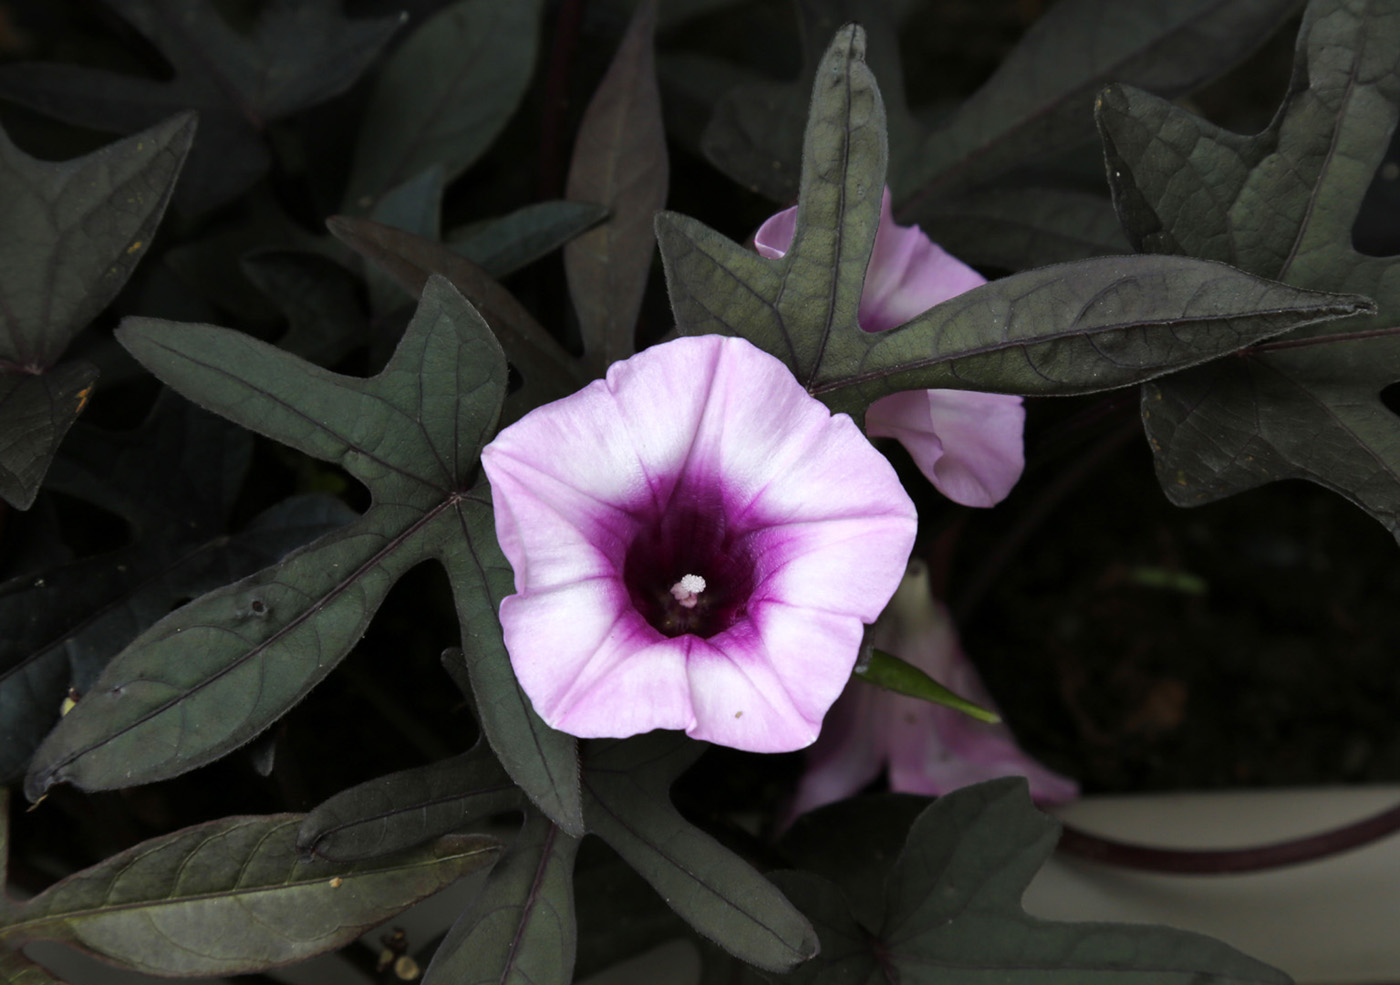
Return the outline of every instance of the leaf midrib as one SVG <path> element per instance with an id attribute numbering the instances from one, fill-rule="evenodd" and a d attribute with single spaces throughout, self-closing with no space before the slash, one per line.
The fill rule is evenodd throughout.
<path id="1" fill-rule="evenodd" d="M 350 820 L 337 822 L 327 827 L 316 836 L 303 850 L 328 861 L 347 862 L 356 860 L 338 859 L 321 851 L 322 844 L 332 838 L 365 825 L 373 824 L 407 813 L 439 807 L 458 801 L 463 801 L 481 797 L 487 797 L 519 789 L 514 783 L 508 781 L 497 785 L 476 788 L 466 793 L 455 793 L 416 799 L 411 803 L 363 815 Z"/>
<path id="2" fill-rule="evenodd" d="M 922 181 L 919 190 L 895 208 L 900 215 L 919 213 L 930 199 L 937 199 L 948 185 L 957 185 L 964 173 L 974 168 L 982 158 L 1006 142 L 1014 139 L 1018 132 L 1049 117 L 1070 100 L 1066 97 L 1096 84 L 1097 80 L 1111 79 L 1118 75 L 1122 66 L 1142 57 L 1163 36 L 1157 35 L 1152 41 L 1129 52 L 1097 74 L 1097 79 L 1077 86 L 1067 94 L 1061 89 L 1054 101 L 1043 105 L 1027 116 L 1016 126 L 1002 130 L 990 139 L 979 144 L 952 166 Z M 1181 34 L 1188 27 L 1213 17 L 1221 8 L 1231 6 L 1237 0 L 1218 0 L 1194 17 L 1179 23 L 1171 34 Z M 949 127 L 940 127 L 927 133 L 920 150 L 945 140 Z M 969 100 L 974 99 L 984 90 L 980 89 Z M 1090 133 L 1085 138 L 1086 142 L 1093 139 Z"/>
<path id="3" fill-rule="evenodd" d="M 594 803 L 623 830 L 703 888 L 729 910 L 742 916 L 749 922 L 765 931 L 787 951 L 801 961 L 808 957 L 786 941 L 776 929 L 749 911 L 741 908 L 691 868 L 681 863 L 661 846 L 644 836 L 598 795 L 588 778 L 588 772 L 584 771 L 581 777 L 581 784 L 591 796 Z M 653 806 L 684 821 L 672 805 L 653 801 Z M 755 870 L 755 874 L 762 880 L 762 875 Z"/>
<path id="4" fill-rule="evenodd" d="M 1115 323 L 1091 329 L 1070 329 L 1056 333 L 1047 333 L 1024 339 L 1009 340 L 961 350 L 955 353 L 899 362 L 896 366 L 846 376 L 808 388 L 814 396 L 880 380 L 905 372 L 1011 350 L 1034 347 L 1076 337 L 1093 338 L 1103 334 L 1158 327 L 1178 327 L 1248 318 L 1262 318 L 1293 314 L 1299 311 L 1317 312 L 1317 317 L 1293 327 L 1299 327 L 1327 320 L 1331 317 L 1357 313 L 1354 308 L 1336 305 L 1308 308 L 1257 309 L 1237 314 L 1159 319 Z M 867 349 L 871 348 L 916 324 L 912 322 L 887 332 L 868 335 Z M 1173 371 L 1169 367 L 1161 373 Z"/>
<path id="5" fill-rule="evenodd" d="M 47 766 L 41 775 L 46 788 L 54 782 L 61 782 L 60 771 L 92 752 L 113 743 L 211 686 L 274 646 L 285 637 L 301 627 L 391 555 L 414 535 L 456 504 L 458 496 L 453 495 L 418 517 L 402 531 L 389 540 L 363 563 L 326 593 L 318 598 L 272 635 L 208 677 L 190 687 L 175 686 L 177 693 L 122 727 L 107 733 Z M 212 752 L 222 748 L 226 739 L 209 747 Z M 207 752 L 197 757 L 195 765 L 206 761 Z M 358 521 L 345 528 L 341 528 L 341 532 L 358 528 Z M 249 740 L 245 738 L 231 748 L 235 748 Z M 179 760 L 178 750 L 172 758 Z"/>
<path id="6" fill-rule="evenodd" d="M 1300 247 L 1307 234 L 1311 219 L 1327 177 L 1331 172 L 1343 129 L 1350 111 L 1359 73 L 1370 38 L 1370 32 L 1363 29 L 1375 0 L 1367 0 L 1357 20 L 1357 29 L 1352 32 L 1352 37 L 1358 40 L 1352 50 L 1354 55 L 1341 101 L 1342 109 L 1334 122 L 1329 146 L 1318 171 L 1319 179 L 1313 186 L 1297 228 L 1297 232 L 1287 255 L 1280 266 L 1276 279 L 1290 283 L 1289 274 Z M 1294 94 L 1290 94 L 1289 105 L 1290 110 L 1294 108 Z M 1303 54 L 1310 67 L 1311 59 Z M 1329 47 L 1338 47 L 1334 41 Z"/>
<path id="7" fill-rule="evenodd" d="M 341 442 L 348 451 L 380 466 L 387 472 L 419 484 L 436 493 L 452 493 L 447 485 L 416 474 L 372 452 L 360 443 L 312 416 L 277 393 L 256 386 L 222 366 L 200 359 L 147 334 L 143 340 L 178 359 L 220 376 L 270 401 L 287 413 L 311 425 L 314 430 L 329 435 Z M 332 374 L 334 383 L 352 390 L 357 395 L 373 399 L 404 419 L 418 424 L 433 456 L 440 466 L 444 464 L 436 446 L 421 426 L 421 418 L 398 406 L 367 386 L 379 377 L 365 379 Z M 220 415 L 297 451 L 305 451 L 282 435 L 272 434 L 243 423 L 235 416 L 219 411 Z M 311 452 L 304 452 L 312 457 L 345 467 L 343 455 L 333 460 Z M 373 485 L 346 467 L 348 471 L 374 493 Z M 214 329 L 221 332 L 231 331 L 226 329 Z"/>
<path id="8" fill-rule="evenodd" d="M 520 954 L 520 947 L 536 907 L 543 902 L 541 890 L 549 869 L 554 864 L 553 849 L 554 843 L 559 833 L 558 827 L 551 822 L 545 822 L 548 827 L 540 848 L 540 857 L 529 891 L 523 904 L 521 913 L 507 950 L 507 954 L 498 980 L 503 985 L 507 982 L 516 968 L 517 958 Z"/>
<path id="9" fill-rule="evenodd" d="M 836 226 L 834 259 L 836 268 L 830 276 L 823 324 L 814 359 L 804 384 L 809 393 L 815 393 L 813 388 L 823 363 L 834 325 L 835 302 L 842 291 L 841 262 L 844 252 L 847 209 L 847 183 L 850 166 L 852 130 L 851 123 L 853 92 L 851 65 L 858 61 L 855 50 L 857 37 L 863 38 L 863 34 L 852 31 L 846 47 L 846 71 L 842 73 L 844 96 L 842 111 L 846 124 L 843 128 L 840 149 L 840 165 L 836 214 L 839 218 Z M 773 306 L 780 314 L 792 262 L 790 259 L 782 281 L 782 293 L 774 299 Z M 790 341 L 790 347 L 796 352 L 796 344 Z M 860 293 L 863 293 L 864 273 Z M 783 323 L 786 331 L 786 319 Z"/>
<path id="10" fill-rule="evenodd" d="M 280 884 L 269 884 L 247 888 L 235 886 L 222 890 L 107 905 L 89 906 L 78 909 L 49 913 L 0 926 L 0 939 L 15 938 L 26 939 L 24 931 L 44 927 L 47 923 L 60 925 L 101 918 L 107 915 L 176 906 L 210 900 L 233 901 L 250 897 L 292 891 L 324 885 L 331 879 L 338 878 L 346 881 L 386 874 L 411 872 L 420 869 L 433 869 L 461 860 L 466 860 L 492 850 L 494 846 L 487 844 L 469 851 L 457 851 L 445 856 L 428 856 L 406 864 L 392 865 L 358 871 L 337 871 L 299 878 Z M 29 904 L 20 904 L 19 913 L 24 910 Z M 42 936 L 31 939 L 48 939 Z"/>

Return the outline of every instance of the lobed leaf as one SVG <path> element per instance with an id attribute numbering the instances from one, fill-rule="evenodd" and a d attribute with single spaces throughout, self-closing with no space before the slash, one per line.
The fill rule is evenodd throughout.
<path id="1" fill-rule="evenodd" d="M 793 82 L 747 81 L 730 87 L 715 103 L 700 143 L 706 157 L 736 182 L 779 203 L 787 204 L 799 195 L 805 123 L 811 89 L 824 55 L 822 44 L 849 23 L 858 21 L 866 36 L 871 68 L 886 85 L 888 141 L 898 155 L 917 150 L 924 129 L 905 108 L 895 11 L 887 0 L 803 0 L 794 5 L 799 21 L 803 69 Z M 715 60 L 700 62 L 679 62 L 691 77 L 680 83 L 692 90 L 700 86 L 711 86 L 735 71 L 730 63 Z M 898 173 L 903 162 L 898 158 L 891 171 Z"/>
<path id="2" fill-rule="evenodd" d="M 589 903 L 577 910 L 578 952 L 574 970 L 576 978 L 584 980 L 618 964 L 670 941 L 688 936 L 688 925 L 673 909 L 658 905 L 657 894 L 645 880 L 611 849 L 599 840 L 584 840 L 574 872 L 575 897 Z"/>
<path id="3" fill-rule="evenodd" d="M 277 342 L 279 347 L 320 366 L 332 366 L 369 339 L 369 324 L 359 298 L 361 288 L 359 279 L 331 259 L 316 253 L 290 249 L 268 248 L 245 254 L 241 259 L 241 266 L 248 279 L 282 311 L 287 321 L 286 332 Z"/>
<path id="4" fill-rule="evenodd" d="M 634 354 L 636 326 L 651 268 L 655 239 L 652 220 L 665 203 L 669 172 L 653 48 L 657 0 L 645 0 L 637 8 L 615 56 L 585 112 L 578 131 L 567 184 L 567 195 L 572 200 L 598 202 L 610 211 L 605 223 L 569 241 L 564 248 L 565 273 L 584 344 L 585 359 L 595 375 L 601 377 L 612 363 Z"/>
<path id="5" fill-rule="evenodd" d="M 0 620 L 13 631 L 0 650 L 5 658 L 0 678 L 0 777 L 11 780 L 23 775 L 36 748 L 58 720 L 64 696 L 86 694 L 109 659 L 179 603 L 272 564 L 297 547 L 348 522 L 354 516 L 339 500 L 319 495 L 292 497 L 259 514 L 238 535 L 216 535 L 200 542 L 207 529 L 172 522 L 173 538 L 152 537 L 119 552 L 78 561 L 0 586 Z"/>
<path id="6" fill-rule="evenodd" d="M 574 914 L 573 866 L 579 843 L 545 818 L 530 811 L 522 831 L 489 876 L 485 888 L 454 925 L 435 954 L 424 978 L 425 985 L 566 985 L 572 981 L 577 935 Z"/>
<path id="7" fill-rule="evenodd" d="M 195 114 L 182 113 L 149 130 L 104 147 L 84 157 L 52 164 L 24 155 L 0 130 L 0 198 L 6 203 L 0 245 L 0 266 L 7 272 L 0 295 L 0 357 L 14 368 L 37 374 L 54 364 L 74 337 L 115 297 L 146 250 L 165 209 L 195 133 Z"/>
<path id="8" fill-rule="evenodd" d="M 513 572 L 496 541 L 489 486 L 480 486 L 485 509 L 469 517 L 476 528 L 469 539 L 448 541 L 440 557 L 452 583 L 462 635 L 462 652 L 475 700 L 477 714 L 496 757 L 535 804 L 571 837 L 581 837 L 584 833 L 578 757 L 574 738 L 551 728 L 538 716 L 515 676 L 504 647 L 497 613 L 504 598 L 514 592 Z"/>
<path id="9" fill-rule="evenodd" d="M 355 150 L 345 200 L 350 210 L 366 214 L 385 192 L 436 164 L 443 166 L 445 183 L 450 183 L 490 146 L 519 103 L 533 71 L 541 11 L 541 0 L 457 0 L 423 22 L 398 46 L 377 78 Z"/>
<path id="10" fill-rule="evenodd" d="M 1204 936 L 1164 927 L 1098 923 L 1055 923 L 1029 917 L 1020 907 L 1022 893 L 1058 841 L 1058 824 L 1032 807 L 1024 778 L 1009 778 L 964 788 L 939 798 L 915 820 L 899 858 L 889 868 L 882 914 L 854 916 L 843 892 L 820 876 L 802 872 L 776 873 L 774 879 L 812 920 L 821 939 L 821 955 L 792 973 L 794 982 L 1076 982 L 1110 974 L 1114 981 L 1165 983 L 1289 983 L 1287 975 Z"/>
<path id="11" fill-rule="evenodd" d="M 808 389 L 831 407 L 857 415 L 878 397 L 902 390 L 944 387 L 994 392 L 1051 395 L 1089 393 L 1128 385 L 1231 354 L 1259 341 L 1301 327 L 1375 310 L 1368 297 L 1303 291 L 1249 275 L 1222 264 L 1177 257 L 1106 257 L 1035 269 L 987 284 L 941 304 L 895 329 L 879 333 L 848 332 L 834 340 L 828 361 L 841 368 L 817 371 Z"/>
<path id="12" fill-rule="evenodd" d="M 1192 91 L 1240 61 L 1266 39 L 1297 6 L 1296 0 L 1176 0 L 1168 5 L 1147 0 L 1064 0 L 1044 12 L 990 78 L 948 118 L 924 137 L 895 190 L 897 211 L 903 218 L 922 221 L 937 199 L 982 183 L 1033 160 L 1042 159 L 1091 139 L 1094 95 L 1108 82 L 1128 82 L 1171 99 Z"/>
<path id="13" fill-rule="evenodd" d="M 271 160 L 261 132 L 268 123 L 329 99 L 350 87 L 402 23 L 398 17 L 347 21 L 337 0 L 276 0 L 262 5 L 251 32 L 245 33 L 228 24 L 212 0 L 188 0 L 176 5 L 157 0 L 105 0 L 107 5 L 152 43 L 174 70 L 174 78 L 159 80 L 70 64 L 22 63 L 0 67 L 0 95 L 71 123 L 105 131 L 130 132 L 148 126 L 178 110 L 198 109 L 202 130 L 176 198 L 183 210 L 203 210 L 225 203 L 254 183 L 267 169 Z"/>
<path id="14" fill-rule="evenodd" d="M 372 862 L 344 864 L 302 858 L 294 846 L 301 815 L 227 817 L 147 841 L 66 878 L 18 907 L 0 931 L 0 937 L 13 944 L 42 939 L 69 943 L 128 968 L 165 976 L 234 974 L 261 970 L 335 949 L 409 905 L 441 889 L 462 876 L 495 861 L 501 843 L 484 835 L 444 838 L 428 848 Z"/>
<path id="15" fill-rule="evenodd" d="M 58 446 L 88 400 L 98 370 L 85 362 L 54 366 L 73 339 L 117 294 L 148 247 L 170 198 L 194 134 L 194 115 L 180 114 L 151 129 L 71 161 L 53 163 L 36 160 L 21 152 L 0 129 L 0 200 L 6 203 L 0 226 L 0 268 L 7 273 L 0 287 L 0 435 L 0 497 L 23 510 L 30 507 Z"/>
<path id="16" fill-rule="evenodd" d="M 749 964 L 772 971 L 786 971 L 811 958 L 818 948 L 811 926 L 777 889 L 748 863 L 684 820 L 666 796 L 673 779 L 696 759 L 703 748 L 680 733 L 659 731 L 625 740 L 596 740 L 588 745 L 583 762 L 584 812 L 588 830 L 602 838 L 660 894 L 696 931 Z"/>
<path id="17" fill-rule="evenodd" d="M 782 836 L 778 849 L 797 869 L 835 884 L 857 920 L 867 926 L 878 926 L 884 915 L 886 885 L 891 868 L 897 863 L 914 820 L 931 804 L 932 797 L 886 791 L 859 795 L 823 806 L 799 816 Z"/>
<path id="18" fill-rule="evenodd" d="M 1349 498 L 1400 537 L 1400 422 L 1379 397 L 1385 386 L 1400 379 L 1400 339 L 1393 333 L 1400 315 L 1400 266 L 1394 259 L 1363 256 L 1352 247 L 1352 229 L 1372 175 L 1383 161 L 1400 112 L 1400 6 L 1391 0 L 1317 0 L 1309 5 L 1299 34 L 1293 76 L 1281 109 L 1265 132 L 1252 136 L 1235 135 L 1144 93 L 1122 87 L 1110 87 L 1100 98 L 1098 113 L 1116 205 L 1134 247 L 1150 253 L 1185 253 L 1223 260 L 1301 288 L 1363 293 L 1375 299 L 1380 315 L 1373 323 L 1356 320 L 1316 328 L 1143 388 L 1142 413 L 1163 491 L 1177 505 L 1196 505 L 1279 479 L 1304 478 Z"/>
<path id="19" fill-rule="evenodd" d="M 318 458 L 339 464 L 368 487 L 374 502 L 362 517 L 274 566 L 180 608 L 140 636 L 109 665 L 90 693 L 56 728 L 34 759 L 25 789 L 35 798 L 55 782 L 69 781 L 87 789 L 111 789 L 173 776 L 213 760 L 251 740 L 329 673 L 361 635 L 392 584 L 413 565 L 435 557 L 447 566 L 459 599 L 464 648 L 497 671 L 501 685 L 518 694 L 501 638 L 492 594 L 510 590 L 510 571 L 496 544 L 489 493 L 476 477 L 478 452 L 490 435 L 505 389 L 505 360 L 481 317 L 445 281 L 433 278 L 426 286 L 417 312 L 388 366 L 371 380 L 339 376 L 264 343 L 223 329 L 132 319 L 118 333 L 129 351 L 180 392 L 243 425 Z M 544 727 L 528 706 L 479 693 L 483 730 L 498 753 L 522 731 L 535 737 L 530 748 L 510 748 L 507 765 L 524 761 L 536 767 L 512 776 L 542 808 L 581 832 L 573 739 Z M 542 776 L 560 785 L 542 787 Z"/>
<path id="20" fill-rule="evenodd" d="M 416 175 L 388 190 L 377 200 L 370 213 L 371 220 L 384 226 L 400 230 L 433 242 L 440 240 L 440 218 L 445 187 L 445 175 L 442 165 L 435 163 Z M 371 311 L 381 316 L 403 305 L 407 299 L 391 276 L 374 267 L 366 271 Z M 418 291 L 413 291 L 410 296 L 417 297 Z"/>
<path id="21" fill-rule="evenodd" d="M 406 232 L 366 220 L 334 216 L 326 223 L 332 234 L 372 262 L 412 294 L 417 295 L 434 273 L 448 279 L 480 312 L 495 335 L 510 362 L 525 378 L 521 390 L 508 399 L 503 416 L 507 423 L 533 407 L 576 391 L 587 379 L 569 354 L 508 291 L 472 262 L 446 246 Z"/>
<path id="22" fill-rule="evenodd" d="M 20 509 L 27 509 L 32 505 L 59 446 L 89 399 L 99 373 L 96 367 L 83 360 L 58 365 L 48 372 L 36 375 L 0 372 L 0 498 Z"/>
<path id="23" fill-rule="evenodd" d="M 1219 357 L 1289 329 L 1372 310 L 1368 298 L 1303 291 L 1257 278 L 1218 264 L 1180 258 L 1109 257 L 1032 270 L 968 291 L 887 332 L 868 333 L 858 325 L 857 313 L 880 212 L 885 160 L 879 92 L 865 64 L 861 29 L 850 26 L 837 35 L 817 76 L 806 138 L 802 187 L 792 245 L 781 259 L 762 258 L 692 219 L 663 212 L 656 225 L 679 332 L 739 335 L 784 360 L 813 395 L 859 421 L 872 401 L 901 390 L 937 387 L 1040 394 L 1084 393 L 1124 386 Z"/>
<path id="24" fill-rule="evenodd" d="M 1147 0 L 1064 0 L 1046 9 L 987 81 L 939 125 L 927 128 L 906 108 L 900 64 L 898 11 L 893 3 L 864 0 L 805 0 L 797 5 L 805 68 L 794 82 L 755 81 L 737 85 L 716 101 L 701 143 L 707 157 L 735 181 L 775 201 L 787 204 L 798 194 L 806 96 L 822 52 L 816 46 L 848 21 L 860 22 L 870 36 L 871 62 L 886 91 L 891 162 L 889 179 L 901 218 L 925 225 L 946 199 L 977 185 L 986 185 L 1009 171 L 1092 140 L 1093 95 L 1107 82 L 1126 81 L 1173 98 L 1194 90 L 1245 58 L 1298 6 L 1296 0 L 1185 0 L 1164 5 Z"/>

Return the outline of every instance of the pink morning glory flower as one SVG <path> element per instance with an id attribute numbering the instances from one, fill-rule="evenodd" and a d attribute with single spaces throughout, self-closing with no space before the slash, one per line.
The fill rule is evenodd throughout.
<path id="1" fill-rule="evenodd" d="M 1078 796 L 1077 783 L 1050 770 L 1022 751 L 1007 726 L 985 724 L 953 709 L 897 694 L 854 680 L 832 708 L 817 742 L 808 751 L 808 768 L 800 782 L 789 813 L 791 817 L 854 794 L 876 778 L 887 764 L 891 790 L 935 796 L 963 786 L 1003 776 L 1027 776 L 1033 800 L 1045 804 L 1063 803 Z M 987 709 L 996 707 L 972 664 L 962 652 L 951 617 L 944 606 L 932 597 L 926 566 L 916 561 L 872 632 L 872 644 L 915 665 L 952 691 Z"/>
<path id="2" fill-rule="evenodd" d="M 750 751 L 788 751 L 809 745 L 852 672 L 865 625 L 874 622 L 901 580 L 915 533 L 915 510 L 892 469 L 846 414 L 831 415 L 778 360 L 739 338 L 698 336 L 660 344 L 610 368 L 605 379 L 530 413 L 500 433 L 481 456 L 492 486 L 498 539 L 514 571 L 516 592 L 499 609 L 505 641 L 519 682 L 546 723 L 580 737 L 620 737 L 657 729 L 683 729 L 693 737 Z"/>
<path id="3" fill-rule="evenodd" d="M 1025 413 L 1020 396 L 943 389 L 899 392 L 876 401 L 867 409 L 865 425 L 871 437 L 893 437 L 905 446 L 924 475 L 948 498 L 965 506 L 990 507 L 1005 498 L 1024 469 L 1023 430 Z M 869 333 L 893 329 L 943 301 L 986 282 L 982 276 L 934 244 L 917 226 L 898 226 L 892 218 L 888 188 L 883 198 L 881 219 L 868 268 L 858 315 L 859 325 Z M 753 237 L 759 254 L 771 258 L 782 257 L 791 244 L 795 228 L 795 206 L 766 220 Z"/>

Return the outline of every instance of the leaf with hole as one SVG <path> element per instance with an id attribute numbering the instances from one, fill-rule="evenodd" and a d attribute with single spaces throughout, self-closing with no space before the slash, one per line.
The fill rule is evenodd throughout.
<path id="1" fill-rule="evenodd" d="M 359 639 L 390 587 L 422 560 L 436 559 L 445 566 L 454 590 L 464 649 L 496 674 L 476 690 L 483 731 L 515 781 L 565 828 L 582 831 L 574 740 L 543 725 L 511 675 L 496 614 L 501 599 L 513 590 L 513 575 L 496 542 L 489 488 L 478 479 L 478 453 L 493 430 L 505 389 L 506 367 L 499 347 L 476 311 L 444 280 L 432 279 L 392 360 L 370 380 L 340 376 L 245 335 L 218 328 L 131 318 L 118 333 L 127 349 L 174 389 L 244 426 L 341 467 L 368 487 L 373 502 L 363 516 L 262 571 L 186 605 L 148 629 L 110 663 L 91 691 L 59 724 L 35 757 L 25 787 L 33 798 L 58 781 L 90 789 L 112 789 L 174 776 L 223 756 L 261 733 L 329 673 Z"/>
<path id="2" fill-rule="evenodd" d="M 178 604 L 270 565 L 293 549 L 348 522 L 355 515 L 339 501 L 322 495 L 295 496 L 265 510 L 234 535 L 227 532 L 227 520 L 248 467 L 252 443 L 248 433 L 165 391 L 143 426 L 129 433 L 77 427 L 51 474 L 51 485 L 58 491 L 96 502 L 126 519 L 133 534 L 128 547 L 72 562 L 0 585 L 0 622 L 11 628 L 0 645 L 0 776 L 10 780 L 22 776 L 34 751 L 57 719 L 65 694 L 86 694 L 109 659 Z"/>

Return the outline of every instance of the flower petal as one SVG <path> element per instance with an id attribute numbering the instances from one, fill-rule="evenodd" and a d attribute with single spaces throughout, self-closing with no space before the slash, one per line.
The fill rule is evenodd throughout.
<path id="1" fill-rule="evenodd" d="M 615 581 L 596 579 L 553 591 L 511 596 L 504 600 L 500 614 L 506 644 L 518 681 L 545 723 L 575 735 L 589 737 L 622 737 L 657 728 L 688 728 L 693 722 L 683 642 L 663 637 L 632 612 L 626 594 Z"/>
<path id="2" fill-rule="evenodd" d="M 599 501 L 538 468 L 534 462 L 515 458 L 504 447 L 494 451 L 490 468 L 497 533 L 502 550 L 513 567 L 517 592 L 540 591 L 597 577 L 613 576 L 620 568 L 622 555 L 636 521 L 611 503 Z"/>
<path id="3" fill-rule="evenodd" d="M 1045 767 L 1020 749 L 1007 725 L 978 722 L 953 709 L 890 693 L 883 704 L 882 722 L 888 754 L 891 790 L 935 796 L 972 783 L 1004 776 L 1027 776 L 1033 799 L 1043 803 L 1062 803 L 1078 796 L 1077 784 Z M 911 565 L 911 571 L 887 613 L 890 618 L 875 630 L 875 645 L 891 650 L 961 696 L 993 711 L 996 705 L 975 668 L 960 646 L 952 618 L 945 606 L 928 595 L 928 571 L 920 565 Z"/>
<path id="4" fill-rule="evenodd" d="M 952 500 L 966 506 L 989 507 L 1003 500 L 1018 480 L 1024 468 L 1023 436 L 1025 412 L 1021 397 L 959 390 L 903 391 L 877 400 L 866 410 L 866 428 L 871 437 L 892 437 L 905 446 L 922 472 L 938 490 Z"/>
<path id="5" fill-rule="evenodd" d="M 978 722 L 956 711 L 901 696 L 892 696 L 892 707 L 886 708 L 888 737 L 890 788 L 895 791 L 937 796 L 963 786 L 1006 776 L 1023 776 L 1028 778 L 1031 796 L 1037 803 L 1056 804 L 1073 800 L 1078 794 L 1078 784 L 1052 771 L 1021 750 L 1007 727 Z"/>
<path id="6" fill-rule="evenodd" d="M 899 326 L 938 304 L 985 283 L 985 278 L 936 244 L 917 226 L 901 226 L 895 223 L 890 210 L 890 191 L 885 188 L 881 219 L 866 275 L 858 317 L 860 325 L 868 332 L 880 332 Z"/>
<path id="7" fill-rule="evenodd" d="M 807 767 L 778 827 L 785 828 L 800 814 L 853 796 L 876 778 L 884 765 L 887 753 L 882 741 L 884 734 L 879 720 L 882 691 L 853 680 L 824 719 L 818 740 L 807 750 Z"/>
<path id="8" fill-rule="evenodd" d="M 658 728 L 682 728 L 700 738 L 756 751 L 785 751 L 808 745 L 851 672 L 863 632 L 897 587 L 916 530 L 916 511 L 891 467 L 846 415 L 833 415 L 803 389 L 783 363 L 741 339 L 705 335 L 668 342 L 611 367 L 605 380 L 532 412 L 498 435 L 481 458 L 495 495 L 498 539 L 514 570 L 517 593 L 503 601 L 500 614 L 508 651 L 522 687 L 546 722 L 578 736 L 623 736 Z M 724 577 L 691 597 L 711 606 L 682 619 L 665 606 L 688 565 L 690 576 Z"/>
<path id="9" fill-rule="evenodd" d="M 791 244 L 794 236 L 797 207 L 793 206 L 772 216 L 764 222 L 754 234 L 754 245 L 759 254 L 770 259 L 778 259 L 785 255 Z"/>
<path id="10" fill-rule="evenodd" d="M 1020 397 L 949 390 L 924 390 L 895 393 L 872 403 L 864 420 L 869 435 L 893 437 L 905 445 L 926 477 L 946 496 L 963 505 L 985 507 L 1002 501 L 1019 478 L 1024 466 L 1023 438 L 1024 410 Z M 858 319 L 865 331 L 877 332 L 895 328 L 936 305 L 986 282 L 982 276 L 935 244 L 916 226 L 899 226 L 892 217 L 890 191 L 884 189 L 881 218 L 865 278 Z M 796 206 L 768 218 L 754 235 L 755 248 L 765 257 L 779 258 L 789 249 L 795 232 Z"/>
<path id="11" fill-rule="evenodd" d="M 692 433 L 686 469 L 688 480 L 719 482 L 736 497 L 740 512 L 753 508 L 761 515 L 757 523 L 785 522 L 796 517 L 812 519 L 859 514 L 874 505 L 874 515 L 897 514 L 912 517 L 912 506 L 892 469 L 884 472 L 868 441 L 847 415 L 832 415 L 826 407 L 810 396 L 781 361 L 739 338 L 699 336 L 666 344 L 678 347 L 672 362 L 675 388 L 700 386 L 695 369 L 688 368 L 692 349 L 705 354 L 717 350 L 713 371 L 706 380 L 705 409 Z"/>
<path id="12" fill-rule="evenodd" d="M 752 752 L 786 752 L 809 746 L 819 732 L 819 722 L 810 721 L 793 703 L 782 678 L 775 672 L 755 638 L 734 634 L 725 634 L 708 640 L 694 639 L 687 665 L 695 711 L 695 724 L 686 731 L 694 738 Z"/>
<path id="13" fill-rule="evenodd" d="M 808 766 L 785 816 L 788 823 L 802 812 L 851 795 L 875 777 L 881 765 L 888 762 L 891 790 L 935 796 L 982 780 L 1015 775 L 1028 777 L 1033 799 L 1048 805 L 1072 800 L 1078 793 L 1077 783 L 1052 771 L 1022 751 L 1007 726 L 983 724 L 957 711 L 853 681 L 829 711 L 817 742 L 808 750 Z M 931 596 L 928 569 L 916 560 L 870 634 L 873 646 L 897 654 L 958 694 L 982 706 L 996 707 L 975 669 L 961 649 L 950 614 Z"/>
<path id="14" fill-rule="evenodd" d="M 869 332 L 880 332 L 896 327 L 938 304 L 986 282 L 984 277 L 931 241 L 919 226 L 899 226 L 892 217 L 890 192 L 887 187 L 883 193 L 881 218 L 865 278 L 858 318 L 861 327 Z M 781 258 L 791 246 L 795 234 L 796 206 L 769 217 L 754 234 L 754 244 L 758 254 L 771 259 Z"/>
<path id="15" fill-rule="evenodd" d="M 779 525 L 754 537 L 762 569 L 754 594 L 755 600 L 778 600 L 807 609 L 854 616 L 866 623 L 874 622 L 884 605 L 875 599 L 888 599 L 898 584 L 898 577 L 891 578 L 907 558 L 913 543 L 913 527 L 908 516 L 875 514 Z"/>

